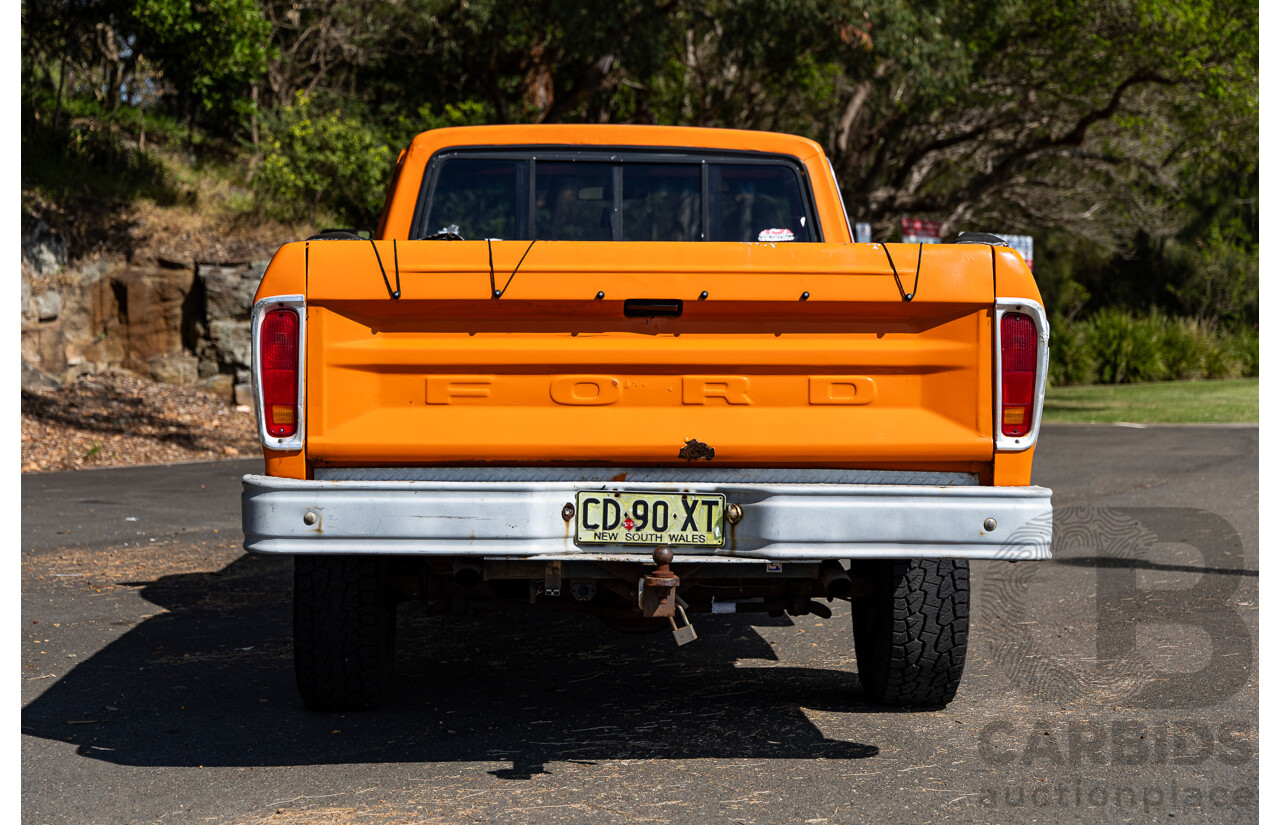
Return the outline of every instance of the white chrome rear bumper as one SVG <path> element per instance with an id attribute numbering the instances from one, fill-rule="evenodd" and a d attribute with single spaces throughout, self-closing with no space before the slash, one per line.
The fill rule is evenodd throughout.
<path id="1" fill-rule="evenodd" d="M 248 474 L 243 480 L 242 513 L 246 550 L 259 553 L 428 555 L 521 558 L 553 556 L 568 559 L 607 552 L 609 547 L 580 547 L 574 542 L 572 521 L 562 517 L 563 506 L 574 501 L 576 490 L 720 492 L 743 509 L 740 523 L 726 526 L 727 540 L 724 548 L 674 548 L 676 553 L 791 561 L 829 559 L 891 558 L 1046 559 L 1051 556 L 1052 522 L 1051 490 L 1040 487 L 1002 487 L 887 484 L 680 482 L 295 480 Z M 618 545 L 617 554 L 636 553 L 636 545 Z"/>

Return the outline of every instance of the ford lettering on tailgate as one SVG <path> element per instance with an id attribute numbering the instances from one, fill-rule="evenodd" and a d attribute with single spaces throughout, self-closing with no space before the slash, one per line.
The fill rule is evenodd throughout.
<path id="1" fill-rule="evenodd" d="M 719 547 L 724 545 L 724 530 L 725 496 L 717 494 L 601 491 L 577 491 L 576 506 L 575 540 L 578 544 L 591 545 L 610 544 L 648 546 L 663 545 L 680 546 Z"/>

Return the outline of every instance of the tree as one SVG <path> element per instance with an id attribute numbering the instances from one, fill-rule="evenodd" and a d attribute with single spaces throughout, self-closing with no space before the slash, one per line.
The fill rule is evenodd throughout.
<path id="1" fill-rule="evenodd" d="M 1246 3 L 1043 0 L 827 3 L 804 0 L 724 0 L 680 9 L 685 36 L 663 75 L 649 83 L 661 121 L 800 131 L 824 142 L 843 185 L 851 215 L 874 223 L 886 238 L 900 213 L 927 214 L 941 219 L 944 233 L 972 227 L 1065 231 L 1114 250 L 1130 244 L 1135 226 L 1162 237 L 1178 231 L 1177 203 L 1188 193 L 1184 167 L 1201 163 L 1205 147 L 1229 146 L 1256 157 L 1258 8 Z"/>
<path id="2" fill-rule="evenodd" d="M 119 99 L 118 86 L 136 61 L 131 49 L 127 7 L 123 0 L 45 0 L 45 2 L 24 2 L 22 8 L 22 51 L 26 92 L 30 93 L 34 85 L 56 88 L 59 108 L 65 94 L 70 95 L 87 94 L 108 110 L 114 109 Z"/>
<path id="3" fill-rule="evenodd" d="M 402 13 L 400 5 L 392 0 L 265 0 L 261 4 L 264 16 L 269 22 L 273 53 L 267 64 L 266 80 L 271 104 L 279 106 L 293 105 L 297 91 L 312 97 L 328 94 L 362 100 L 364 96 L 357 83 L 361 72 L 385 60 L 387 51 L 395 39 L 393 29 Z"/>
<path id="4" fill-rule="evenodd" d="M 160 65 L 175 89 L 190 122 L 199 114 L 248 116 L 252 106 L 247 90 L 265 72 L 270 25 L 252 0 L 133 0 L 129 15 L 136 29 L 135 51 L 145 54 Z"/>
<path id="5" fill-rule="evenodd" d="M 192 121 L 199 115 L 224 136 L 233 133 L 254 108 L 249 90 L 266 70 L 270 26 L 253 0 L 34 0 L 23 4 L 23 52 L 25 81 L 30 85 L 51 83 L 56 65 L 59 85 L 72 76 L 74 83 L 66 83 L 68 95 L 89 94 L 108 112 L 141 96 L 153 97 L 160 93 L 176 104 L 175 111 Z"/>

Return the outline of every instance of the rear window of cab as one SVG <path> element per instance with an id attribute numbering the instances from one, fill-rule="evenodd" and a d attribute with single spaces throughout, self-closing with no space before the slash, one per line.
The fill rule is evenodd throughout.
<path id="1" fill-rule="evenodd" d="M 822 240 L 803 166 L 791 157 L 752 153 L 734 155 L 645 151 L 585 151 L 578 149 L 521 150 L 456 150 L 435 154 L 427 166 L 413 222 L 411 238 L 451 237 L 503 240 L 809 242 Z"/>

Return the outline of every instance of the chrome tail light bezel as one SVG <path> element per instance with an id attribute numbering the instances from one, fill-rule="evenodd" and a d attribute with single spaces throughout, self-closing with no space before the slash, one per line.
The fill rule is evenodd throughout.
<path id="1" fill-rule="evenodd" d="M 997 298 L 995 302 L 994 335 L 994 371 L 995 375 L 994 412 L 994 424 L 995 450 L 1005 452 L 1017 452 L 1024 451 L 1034 446 L 1038 437 L 1042 416 L 1049 364 L 1049 324 L 1043 306 L 1036 302 L 1017 298 Z M 1035 327 L 1038 345 L 1033 408 L 1033 418 L 1029 432 L 1025 436 L 1013 437 L 1003 435 L 1003 383 L 1001 327 L 1005 313 L 1020 313 L 1030 317 Z"/>
<path id="2" fill-rule="evenodd" d="M 259 440 L 268 449 L 284 451 L 302 450 L 305 441 L 306 409 L 305 385 L 306 379 L 306 299 L 302 294 L 265 297 L 254 304 L 251 320 L 252 362 L 252 381 L 256 420 Z M 262 378 L 261 325 L 267 313 L 280 309 L 291 309 L 298 315 L 297 425 L 293 435 L 282 437 L 271 435 L 267 430 L 264 393 Z"/>

